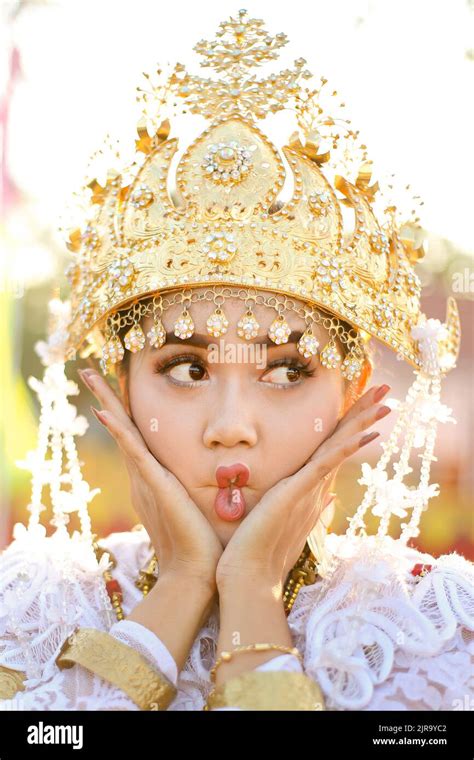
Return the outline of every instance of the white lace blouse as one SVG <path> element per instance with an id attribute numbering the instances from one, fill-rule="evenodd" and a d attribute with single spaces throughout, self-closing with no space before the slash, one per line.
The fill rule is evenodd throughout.
<path id="1" fill-rule="evenodd" d="M 474 709 L 474 564 L 454 552 L 435 559 L 389 538 L 366 537 L 354 539 L 331 534 L 327 539 L 328 561 L 321 579 L 301 589 L 287 619 L 294 643 L 303 654 L 304 666 L 293 655 L 279 655 L 255 669 L 301 671 L 318 682 L 329 710 L 439 710 Z M 99 564 L 77 532 L 70 538 L 58 531 L 48 538 L 42 526 L 27 530 L 20 522 L 15 526 L 14 541 L 0 554 L 0 666 L 25 673 L 24 690 L 10 700 L 0 700 L 0 709 L 49 710 L 136 710 L 140 709 L 122 690 L 79 665 L 61 670 L 55 661 L 66 638 L 79 626 L 104 630 L 138 651 L 175 684 L 177 693 L 167 710 L 202 710 L 212 686 L 209 672 L 215 660 L 219 625 L 219 611 L 217 603 L 195 640 L 181 673 L 167 648 L 153 632 L 133 621 L 116 621 L 106 603 L 103 573 L 110 559 L 105 553 Z M 126 617 L 143 597 L 134 582 L 153 552 L 147 533 L 141 525 L 132 531 L 113 533 L 98 543 L 113 553 L 118 563 L 112 572 L 123 590 L 123 610 Z"/>

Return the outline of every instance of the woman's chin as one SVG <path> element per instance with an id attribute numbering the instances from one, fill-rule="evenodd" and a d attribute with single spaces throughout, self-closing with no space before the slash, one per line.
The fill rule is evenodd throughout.
<path id="1" fill-rule="evenodd" d="M 216 513 L 213 503 L 211 507 L 207 506 L 203 511 L 216 534 L 224 547 L 225 547 L 241 524 L 245 519 L 245 515 L 239 519 L 233 520 L 225 520 Z"/>
<path id="2" fill-rule="evenodd" d="M 225 522 L 218 517 L 213 526 L 215 531 L 219 538 L 224 548 L 225 548 L 238 528 L 244 518 L 240 520 L 232 522 Z"/>

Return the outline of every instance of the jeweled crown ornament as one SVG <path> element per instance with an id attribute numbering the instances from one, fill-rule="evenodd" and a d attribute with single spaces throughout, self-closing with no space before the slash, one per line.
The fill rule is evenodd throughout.
<path id="1" fill-rule="evenodd" d="M 388 205 L 381 222 L 373 210 L 379 183 L 371 183 L 372 169 L 363 145 L 353 150 L 354 162 L 359 161 L 355 177 L 350 181 L 348 172 L 335 174 L 333 183 L 323 168 L 331 166 L 331 150 L 321 151 L 325 139 L 331 141 L 335 154 L 342 136 L 334 131 L 337 122 L 320 107 L 320 95 L 327 80 L 321 78 L 321 88 L 310 89 L 301 83 L 312 78 L 302 58 L 296 60 L 293 67 L 259 80 L 251 70 L 275 58 L 287 41 L 286 34 L 268 35 L 260 19 L 250 19 L 245 10 L 221 24 L 214 41 L 201 41 L 193 49 L 203 57 L 202 67 L 210 67 L 223 78 L 213 79 L 191 75 L 178 63 L 164 85 L 142 95 L 144 101 L 155 105 L 154 134 L 150 135 L 146 120 L 139 121 L 136 147 L 138 158 L 124 173 L 110 172 L 104 187 L 95 179 L 89 183 L 90 204 L 85 227 L 71 231 L 68 246 L 76 258 L 68 271 L 72 305 L 67 358 L 83 355 L 101 356 L 105 367 L 122 359 L 125 348 L 117 336 L 106 329 L 109 316 L 149 295 L 183 286 L 234 285 L 289 295 L 326 310 L 349 323 L 366 339 L 376 337 L 415 367 L 422 365 L 422 353 L 412 330 L 427 320 L 420 308 L 420 282 L 413 265 L 424 253 L 417 222 L 398 220 L 396 206 Z M 211 123 L 186 149 L 177 164 L 172 195 L 167 191 L 171 163 L 178 149 L 178 138 L 170 136 L 170 123 L 164 110 L 171 97 L 178 99 L 189 113 L 199 114 Z M 437 345 L 440 366 L 444 372 L 454 366 L 459 348 L 459 321 L 455 300 L 449 299 L 444 332 Z M 297 129 L 280 152 L 257 125 L 257 121 L 285 108 L 294 110 Z M 140 350 L 146 339 L 138 324 L 134 323 L 125 340 L 128 351 Z M 320 356 L 326 367 L 338 366 L 341 358 L 330 341 Z M 224 313 L 219 309 L 210 318 L 210 334 L 219 335 L 226 329 Z M 286 174 L 284 158 L 294 181 L 291 199 L 279 200 Z M 342 207 L 353 209 L 355 224 L 352 232 L 344 233 Z M 315 337 L 309 332 L 298 349 L 307 356 L 317 349 Z M 157 321 L 149 338 L 152 345 L 163 345 L 163 326 Z M 189 334 L 191 316 L 185 312 L 178 327 L 180 338 Z M 344 155 L 355 145 L 358 133 L 346 129 Z M 341 367 L 349 374 L 359 359 L 351 355 Z M 239 326 L 245 338 L 253 334 L 250 309 L 246 328 Z M 271 326 L 284 342 L 285 323 Z"/>

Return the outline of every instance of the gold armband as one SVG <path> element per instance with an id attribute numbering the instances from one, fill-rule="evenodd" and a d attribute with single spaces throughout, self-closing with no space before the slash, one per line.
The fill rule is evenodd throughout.
<path id="1" fill-rule="evenodd" d="M 229 679 L 212 691 L 207 700 L 207 709 L 211 710 L 218 707 L 237 707 L 244 710 L 284 710 L 316 711 L 325 710 L 324 698 L 321 689 L 315 681 L 304 674 L 285 671 L 250 671 Z"/>
<path id="2" fill-rule="evenodd" d="M 11 669 L 4 666 L 0 666 L 0 699 L 11 699 L 19 691 L 25 691 L 24 681 L 27 675 L 24 672 Z"/>
<path id="3" fill-rule="evenodd" d="M 163 674 L 154 668 L 148 660 L 132 647 L 120 641 L 107 632 L 89 628 L 78 628 L 64 643 L 55 661 L 60 669 L 72 667 L 76 663 L 82 666 L 121 689 L 143 710 L 166 710 L 176 695 L 177 689 Z"/>

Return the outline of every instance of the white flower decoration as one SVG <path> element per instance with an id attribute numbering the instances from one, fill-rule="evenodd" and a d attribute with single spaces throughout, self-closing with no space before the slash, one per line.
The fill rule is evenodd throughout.
<path id="1" fill-rule="evenodd" d="M 382 486 L 386 482 L 387 476 L 386 472 L 382 470 L 376 468 L 372 468 L 368 463 L 364 462 L 361 467 L 363 475 L 363 477 L 358 480 L 358 484 L 365 485 L 368 487 L 375 487 Z"/>
<path id="2" fill-rule="evenodd" d="M 441 423 L 451 422 L 456 423 L 456 419 L 451 416 L 452 409 L 435 399 L 425 399 L 417 404 L 420 416 L 420 421 L 424 423 L 429 423 L 430 421 L 435 419 Z"/>
<path id="3" fill-rule="evenodd" d="M 435 483 L 424 486 L 420 485 L 415 489 L 410 490 L 410 498 L 417 503 L 423 503 L 426 509 L 427 503 L 430 499 L 439 495 L 439 484 Z"/>
<path id="4" fill-rule="evenodd" d="M 412 338 L 421 342 L 430 341 L 437 341 L 446 339 L 447 335 L 447 329 L 445 324 L 440 322 L 438 319 L 431 318 L 412 328 L 411 332 Z"/>
<path id="5" fill-rule="evenodd" d="M 406 517 L 407 513 L 406 509 L 411 507 L 410 491 L 404 483 L 394 479 L 389 479 L 385 470 L 379 470 L 370 467 L 369 463 L 363 463 L 362 466 L 363 477 L 357 481 L 360 483 L 374 489 L 374 495 L 375 503 L 371 511 L 376 516 L 382 517 L 389 513 L 393 514 L 399 517 Z"/>
<path id="6" fill-rule="evenodd" d="M 91 490 L 88 483 L 82 479 L 77 485 L 74 491 L 60 491 L 57 496 L 59 508 L 67 513 L 71 513 L 77 511 L 82 503 L 89 503 L 101 490 L 97 488 Z"/>

